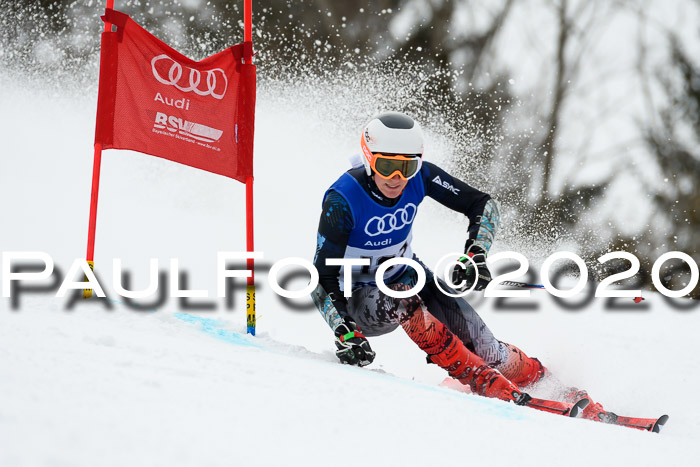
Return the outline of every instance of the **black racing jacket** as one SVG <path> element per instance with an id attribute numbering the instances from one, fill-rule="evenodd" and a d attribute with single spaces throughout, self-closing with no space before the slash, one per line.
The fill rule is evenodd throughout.
<path id="1" fill-rule="evenodd" d="M 329 325 L 334 328 L 333 322 L 338 323 L 340 318 L 345 318 L 347 310 L 347 301 L 340 288 L 339 278 L 341 266 L 326 266 L 326 258 L 343 258 L 351 231 L 355 228 L 352 213 L 347 200 L 336 191 L 330 190 L 324 200 L 317 233 L 318 240 L 314 264 L 319 273 L 319 285 L 312 295 L 317 306 Z M 494 200 L 487 194 L 472 187 L 430 162 L 424 162 L 418 175 L 424 186 L 425 195 L 458 213 L 465 215 L 470 221 L 468 228 L 468 242 L 479 241 L 486 252 L 490 248 L 498 223 L 498 209 Z M 382 206 L 391 207 L 399 201 L 400 196 L 392 199 L 385 197 L 362 166 L 347 171 L 374 201 Z"/>

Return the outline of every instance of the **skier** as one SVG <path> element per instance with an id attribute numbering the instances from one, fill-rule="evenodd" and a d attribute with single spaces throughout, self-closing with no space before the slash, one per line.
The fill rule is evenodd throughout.
<path id="1" fill-rule="evenodd" d="M 423 137 L 419 124 L 403 113 L 387 112 L 372 119 L 365 127 L 361 135 L 362 164 L 344 173 L 327 191 L 323 200 L 314 264 L 319 273 L 319 284 L 312 293 L 313 301 L 336 337 L 337 356 L 342 363 L 363 366 L 371 364 L 375 356 L 367 338 L 388 333 L 401 326 L 408 335 L 427 355 L 428 361 L 438 365 L 477 394 L 531 406 L 532 398 L 521 390 L 550 374 L 538 359 L 529 357 L 516 346 L 497 340 L 466 299 L 447 296 L 443 291 L 454 292 L 440 279 L 437 287 L 433 273 L 414 255 L 411 247 L 412 225 L 420 203 L 426 195 L 470 219 L 464 253 L 452 272 L 451 283 L 483 290 L 491 280 L 486 258 L 499 224 L 498 204 L 488 195 L 453 177 L 437 166 L 423 160 Z M 383 292 L 375 282 L 374 274 L 383 262 L 396 257 L 413 259 L 426 275 L 425 285 L 419 292 L 406 298 L 395 298 Z M 623 417 L 607 411 L 583 391 L 556 383 L 563 389 L 559 397 L 574 405 L 585 399 L 588 403 L 581 413 L 583 418 L 658 432 L 668 419 L 667 415 L 654 419 Z M 419 279 L 414 268 L 402 264 L 389 267 L 384 274 L 384 282 L 392 291 L 403 292 L 413 288 Z M 351 296 L 346 300 L 343 289 L 345 272 L 336 260 L 369 260 L 369 264 L 351 266 Z M 538 399 L 540 404 L 552 402 Z"/>
<path id="2" fill-rule="evenodd" d="M 319 273 L 319 284 L 312 294 L 313 301 L 336 336 L 336 354 L 342 363 L 362 366 L 369 365 L 375 356 L 367 338 L 388 333 L 401 326 L 408 335 L 427 355 L 428 361 L 438 365 L 477 394 L 518 403 L 522 388 L 539 381 L 547 371 L 537 358 L 531 358 L 515 346 L 498 340 L 466 300 L 445 295 L 435 284 L 433 273 L 414 255 L 411 247 L 412 225 L 419 205 L 426 195 L 470 219 L 464 253 L 452 274 L 452 282 L 471 285 L 476 281 L 475 290 L 483 290 L 492 278 L 485 261 L 500 221 L 498 204 L 488 195 L 453 177 L 436 165 L 423 160 L 423 137 L 420 125 L 404 113 L 386 112 L 368 122 L 361 135 L 362 165 L 348 170 L 327 191 L 323 200 L 314 264 Z M 382 292 L 376 284 L 374 274 L 381 263 L 396 256 L 416 260 L 425 273 L 427 280 L 421 291 L 409 298 L 394 298 Z M 414 268 L 402 264 L 393 266 L 384 273 L 384 283 L 393 291 L 406 291 L 418 282 Z M 337 258 L 370 260 L 369 266 L 352 266 L 351 298 L 345 299 L 341 278 L 345 276 L 343 267 L 325 262 Z M 443 290 L 454 292 L 444 281 L 438 279 Z"/>

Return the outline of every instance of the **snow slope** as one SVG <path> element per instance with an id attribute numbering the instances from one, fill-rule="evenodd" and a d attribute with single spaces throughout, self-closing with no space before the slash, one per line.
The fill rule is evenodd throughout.
<path id="1" fill-rule="evenodd" d="M 346 156 L 355 150 L 357 114 L 337 113 L 348 106 L 344 96 L 288 84 L 260 90 L 256 134 L 256 249 L 266 254 L 258 275 L 258 337 L 244 336 L 243 294 L 238 289 L 232 310 L 216 299 L 198 300 L 212 305 L 210 310 L 192 312 L 172 299 L 148 312 L 130 310 L 111 292 L 111 258 L 120 256 L 136 287 L 146 286 L 148 258 L 178 258 L 191 287 L 215 292 L 216 251 L 244 250 L 244 186 L 224 178 L 151 157 L 125 152 L 106 152 L 103 159 L 95 266 L 113 301 L 72 303 L 49 292 L 23 292 L 15 307 L 10 299 L 0 299 L 0 466 L 327 465 L 331 463 L 373 465 L 630 465 L 696 465 L 700 417 L 692 398 L 700 382 L 696 337 L 700 324 L 699 306 L 680 312 L 659 295 L 625 311 L 606 310 L 604 300 L 595 300 L 581 310 L 565 310 L 544 293 L 532 292 L 533 311 L 496 310 L 493 301 L 477 298 L 473 303 L 497 336 L 540 358 L 563 381 L 587 389 L 611 410 L 633 416 L 672 416 L 661 435 L 554 416 L 437 387 L 445 373 L 424 363 L 424 357 L 400 331 L 372 340 L 378 359 L 366 370 L 336 365 L 330 331 L 307 300 L 283 301 L 266 284 L 265 265 L 290 256 L 312 258 L 321 197 L 327 186 L 347 167 Z M 96 90 L 81 94 L 32 86 L 16 77 L 0 74 L 0 135 L 3 142 L 0 160 L 0 250 L 5 251 L 39 250 L 51 254 L 62 274 L 84 253 L 89 201 Z M 463 223 L 427 199 L 415 227 L 415 250 L 429 264 L 463 244 Z M 436 135 L 429 135 L 426 158 L 444 164 L 449 145 Z M 302 287 L 303 278 L 288 285 Z"/>

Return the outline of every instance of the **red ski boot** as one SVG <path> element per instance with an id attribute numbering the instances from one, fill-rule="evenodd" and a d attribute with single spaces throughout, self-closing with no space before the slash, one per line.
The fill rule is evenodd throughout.
<path id="1" fill-rule="evenodd" d="M 485 362 L 475 354 L 468 350 L 460 340 L 451 334 L 446 346 L 440 353 L 428 356 L 429 360 L 443 368 L 454 378 L 458 380 L 463 384 L 468 385 L 474 393 L 484 396 L 515 402 L 520 401 L 521 393 L 518 387 L 512 383 L 496 370 L 487 366 Z"/>
<path id="2" fill-rule="evenodd" d="M 521 388 L 529 386 L 537 382 L 547 375 L 547 370 L 538 359 L 529 357 L 518 348 L 508 343 L 502 342 L 508 349 L 508 356 L 506 361 L 495 365 L 495 368 L 499 370 L 506 378 L 517 385 Z"/>
<path id="3" fill-rule="evenodd" d="M 481 365 L 473 371 L 473 377 L 471 382 L 462 381 L 469 385 L 474 392 L 483 396 L 497 398 L 502 400 L 511 401 L 518 403 L 522 394 L 517 386 L 506 378 L 496 370 L 485 365 Z"/>

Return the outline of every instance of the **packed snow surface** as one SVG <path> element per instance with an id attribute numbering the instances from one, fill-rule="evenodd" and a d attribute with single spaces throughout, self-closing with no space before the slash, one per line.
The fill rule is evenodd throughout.
<path id="1" fill-rule="evenodd" d="M 694 397 L 700 381 L 697 333 L 700 328 L 700 306 L 682 309 L 657 294 L 638 305 L 625 298 L 614 303 L 623 309 L 607 309 L 607 299 L 595 299 L 579 309 L 564 308 L 545 292 L 532 291 L 530 299 L 507 300 L 507 304 L 530 303 L 534 310 L 496 308 L 495 300 L 474 296 L 473 304 L 496 335 L 537 357 L 564 382 L 584 389 L 611 410 L 624 415 L 653 417 L 668 413 L 671 419 L 660 435 L 548 414 L 439 387 L 446 373 L 431 364 L 401 331 L 371 340 L 378 359 L 364 370 L 336 363 L 331 332 L 307 299 L 283 300 L 267 284 L 267 267 L 286 257 L 313 258 L 321 198 L 326 188 L 346 169 L 359 131 L 336 113 L 332 94 L 322 106 L 312 89 L 261 89 L 257 107 L 255 208 L 256 250 L 266 254 L 257 273 L 258 336 L 245 336 L 245 290 L 236 288 L 231 306 L 216 297 L 216 251 L 245 251 L 244 187 L 233 180 L 128 151 L 106 151 L 103 156 L 95 268 L 111 300 L 74 301 L 54 296 L 57 283 L 85 250 L 91 178 L 95 95 L 50 91 L 0 75 L 0 126 L 3 144 L 0 171 L 1 251 L 44 251 L 56 261 L 56 273 L 45 290 L 23 290 L 13 299 L 0 298 L 0 466 L 351 465 L 696 465 L 699 455 L 700 415 Z M 207 290 L 211 298 L 190 300 L 204 309 L 192 309 L 172 299 L 134 311 L 112 291 L 112 258 L 121 258 L 135 288 L 146 287 L 151 256 L 166 270 L 169 258 L 178 258 L 189 288 Z M 414 250 L 428 265 L 463 246 L 465 222 L 430 200 L 425 200 L 415 227 Z M 426 158 L 449 168 L 444 142 L 429 133 Z M 288 282 L 290 289 L 305 286 L 303 275 Z"/>

